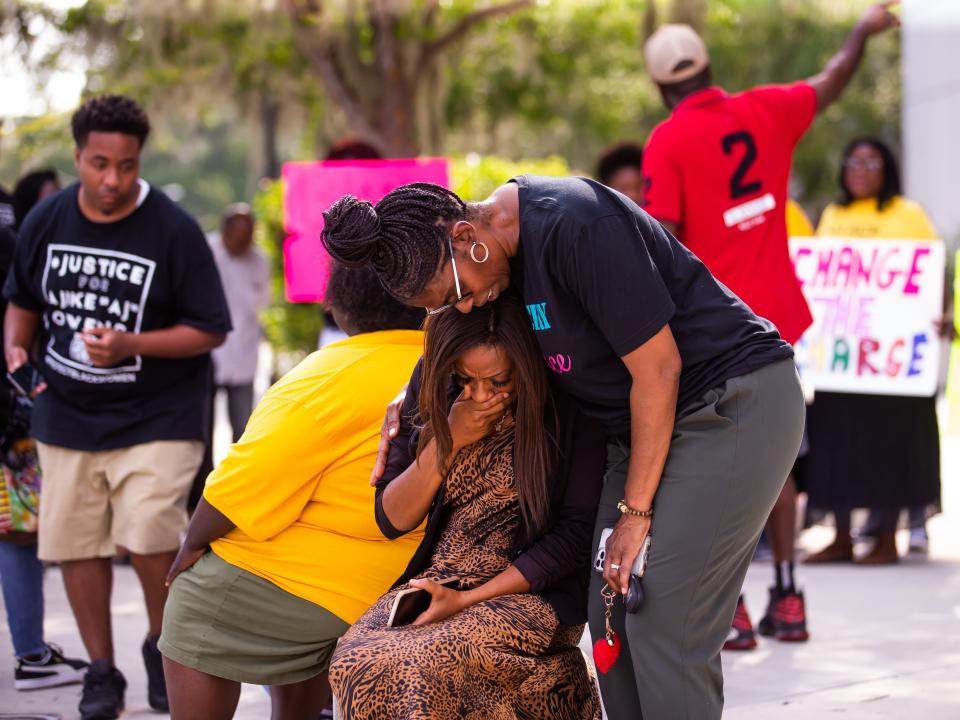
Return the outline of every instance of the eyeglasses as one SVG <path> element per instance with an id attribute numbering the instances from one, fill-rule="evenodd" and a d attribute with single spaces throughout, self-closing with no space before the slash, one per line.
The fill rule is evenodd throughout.
<path id="1" fill-rule="evenodd" d="M 454 277 L 455 288 L 457 297 L 456 300 L 445 304 L 437 308 L 426 308 L 426 312 L 427 316 L 435 316 L 454 306 L 459 304 L 473 295 L 473 292 L 461 293 L 458 271 L 453 252 L 452 243 L 452 238 L 448 236 L 448 246 L 450 253 L 450 259 Z"/>
<path id="2" fill-rule="evenodd" d="M 883 169 L 883 162 L 880 160 L 864 160 L 853 158 L 849 158 L 843 162 L 844 168 L 853 169 L 879 170 Z"/>

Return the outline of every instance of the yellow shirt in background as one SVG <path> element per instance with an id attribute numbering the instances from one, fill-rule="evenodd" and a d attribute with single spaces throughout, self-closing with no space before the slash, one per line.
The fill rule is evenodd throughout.
<path id="1" fill-rule="evenodd" d="M 823 236 L 926 240 L 939 238 L 937 233 L 920 205 L 901 196 L 895 196 L 887 205 L 882 212 L 878 211 L 875 199 L 858 200 L 845 207 L 835 203 L 831 204 L 825 209 L 818 225 L 816 234 Z"/>
<path id="2" fill-rule="evenodd" d="M 814 228 L 808 217 L 802 207 L 793 198 L 788 198 L 786 209 L 786 221 L 787 233 L 789 237 L 810 236 L 814 236 Z"/>
<path id="3" fill-rule="evenodd" d="M 386 331 L 353 336 L 311 354 L 267 392 L 254 411 L 242 437 L 207 481 L 203 496 L 238 527 L 211 545 L 214 552 L 227 562 L 262 577 L 290 593 L 318 604 L 352 625 L 401 575 L 423 536 L 422 528 L 393 541 L 384 538 L 374 518 L 374 489 L 369 484 L 385 409 L 407 382 L 423 349 L 423 334 L 417 331 Z"/>

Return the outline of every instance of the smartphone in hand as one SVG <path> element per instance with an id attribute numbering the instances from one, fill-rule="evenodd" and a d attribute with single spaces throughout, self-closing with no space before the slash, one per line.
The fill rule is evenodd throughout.
<path id="1" fill-rule="evenodd" d="M 42 380 L 40 373 L 30 362 L 26 362 L 13 372 L 7 372 L 6 376 L 8 381 L 17 393 L 25 397 L 31 397 L 33 392 Z"/>
<path id="2" fill-rule="evenodd" d="M 432 597 L 428 591 L 411 587 L 398 592 L 395 597 L 388 622 L 388 627 L 399 627 L 408 625 L 414 622 L 418 616 L 429 608 Z M 455 577 L 443 578 L 434 581 L 443 586 L 453 585 L 455 589 L 459 588 L 459 578 Z"/>

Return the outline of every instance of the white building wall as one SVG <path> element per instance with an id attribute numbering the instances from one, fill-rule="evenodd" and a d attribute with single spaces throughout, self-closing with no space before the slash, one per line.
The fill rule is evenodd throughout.
<path id="1" fill-rule="evenodd" d="M 903 95 L 903 173 L 906 195 L 924 205 L 943 238 L 960 242 L 960 0 L 904 0 L 902 7 Z"/>

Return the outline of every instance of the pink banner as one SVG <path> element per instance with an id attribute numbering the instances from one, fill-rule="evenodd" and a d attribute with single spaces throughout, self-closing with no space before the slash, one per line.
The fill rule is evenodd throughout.
<path id="1" fill-rule="evenodd" d="M 449 187 L 449 161 L 445 158 L 421 158 L 417 159 L 355 160 L 312 162 L 294 162 L 284 164 L 282 174 L 284 186 L 284 227 L 289 234 L 284 243 L 284 266 L 287 299 L 292 302 L 319 302 L 324 299 L 329 271 L 328 258 L 320 239 L 324 212 L 343 195 L 351 194 L 374 203 L 398 186 L 414 182 L 428 182 Z"/>

